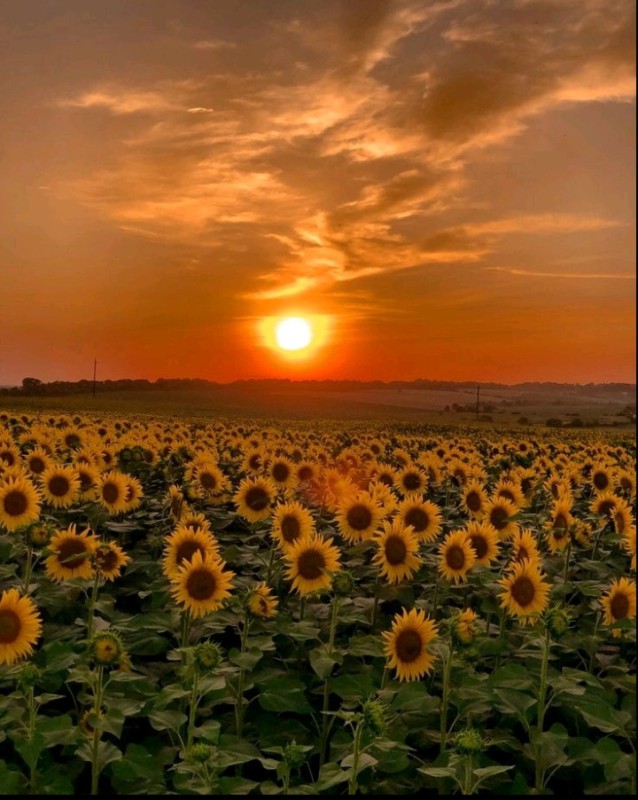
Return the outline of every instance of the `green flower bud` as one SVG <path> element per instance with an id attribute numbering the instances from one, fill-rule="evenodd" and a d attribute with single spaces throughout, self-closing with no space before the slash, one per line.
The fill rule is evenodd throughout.
<path id="1" fill-rule="evenodd" d="M 467 728 L 459 733 L 456 737 L 455 744 L 457 752 L 463 755 L 471 755 L 479 753 L 483 748 L 485 743 L 479 731 L 473 728 Z"/>
<path id="2" fill-rule="evenodd" d="M 26 688 L 31 687 L 36 685 L 41 676 L 41 670 L 33 664 L 27 661 L 23 666 L 20 672 L 19 681 L 22 686 Z"/>
<path id="3" fill-rule="evenodd" d="M 290 769 L 298 769 L 303 765 L 306 759 L 305 754 L 303 749 L 297 745 L 295 739 L 293 742 L 287 745 L 284 750 L 284 760 Z"/>
<path id="4" fill-rule="evenodd" d="M 381 736 L 384 732 L 387 726 L 387 706 L 380 701 L 373 699 L 369 699 L 364 705 L 363 714 L 364 712 L 364 724 L 377 736 Z"/>
<path id="5" fill-rule="evenodd" d="M 209 760 L 213 752 L 212 746 L 202 743 L 198 743 L 193 745 L 188 752 L 188 756 L 190 760 L 196 763 L 204 763 Z"/>
<path id="6" fill-rule="evenodd" d="M 336 595 L 342 597 L 347 597 L 351 596 L 355 586 L 355 581 L 352 573 L 346 570 L 341 570 L 333 575 L 332 584 Z"/>
<path id="7" fill-rule="evenodd" d="M 104 631 L 94 635 L 90 643 L 89 650 L 90 655 L 97 665 L 108 667 L 118 667 L 125 654 L 123 645 L 120 638 L 115 632 L 109 631 Z"/>
<path id="8" fill-rule="evenodd" d="M 219 645 L 213 642 L 205 642 L 198 645 L 194 648 L 194 663 L 198 669 L 204 672 L 213 672 L 218 668 L 222 660 L 222 651 Z"/>
<path id="9" fill-rule="evenodd" d="M 551 636 L 556 639 L 560 638 L 568 631 L 571 619 L 567 611 L 561 606 L 557 606 L 549 608 L 545 615 L 545 625 Z"/>

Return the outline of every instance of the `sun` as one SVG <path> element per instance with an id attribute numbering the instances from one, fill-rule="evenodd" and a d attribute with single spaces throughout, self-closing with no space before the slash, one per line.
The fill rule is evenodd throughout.
<path id="1" fill-rule="evenodd" d="M 308 321 L 301 317 L 289 317 L 280 321 L 276 327 L 276 341 L 278 346 L 282 349 L 288 351 L 297 351 L 305 348 L 313 341 L 313 331 Z"/>

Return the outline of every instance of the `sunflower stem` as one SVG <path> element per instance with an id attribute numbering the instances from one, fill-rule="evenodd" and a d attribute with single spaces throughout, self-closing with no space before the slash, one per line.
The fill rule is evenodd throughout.
<path id="1" fill-rule="evenodd" d="M 499 612 L 500 617 L 499 624 L 499 632 L 498 641 L 500 646 L 499 651 L 497 656 L 496 669 L 500 668 L 501 658 L 501 654 L 503 642 L 505 637 L 506 625 L 506 615 L 502 608 Z"/>
<path id="2" fill-rule="evenodd" d="M 267 568 L 266 581 L 265 581 L 268 586 L 272 585 L 271 584 L 272 570 L 273 570 L 275 551 L 275 546 L 271 544 L 270 556 Z"/>
<path id="3" fill-rule="evenodd" d="M 180 645 L 181 648 L 185 648 L 188 647 L 190 636 L 190 617 L 188 612 L 182 612 L 181 617 Z"/>
<path id="4" fill-rule="evenodd" d="M 435 589 L 433 603 L 433 607 L 431 617 L 434 621 L 436 614 L 438 608 L 439 586 L 438 575 L 435 584 Z"/>
<path id="5" fill-rule="evenodd" d="M 462 790 L 462 795 L 473 795 L 473 760 L 471 754 L 466 754 L 464 761 L 464 780 Z"/>
<path id="6" fill-rule="evenodd" d="M 302 621 L 304 617 L 305 609 L 305 597 L 302 596 L 300 599 L 299 612 L 299 621 Z"/>
<path id="7" fill-rule="evenodd" d="M 193 675 L 189 707 L 189 714 L 186 745 L 187 751 L 191 746 L 193 741 L 196 713 L 198 702 L 197 693 L 199 678 L 199 670 L 195 664 Z"/>
<path id="8" fill-rule="evenodd" d="M 355 795 L 358 787 L 358 781 L 357 781 L 361 742 L 361 738 L 363 730 L 363 720 L 360 720 L 356 726 L 353 741 L 353 756 L 351 777 L 349 778 L 348 789 L 348 795 Z"/>
<path id="9" fill-rule="evenodd" d="M 245 667 L 241 665 L 238 681 L 237 700 L 235 707 L 236 727 L 236 735 L 241 738 L 243 729 L 244 704 L 243 697 L 245 678 Z M 242 655 L 246 652 L 249 628 L 249 613 L 247 608 L 246 610 L 242 631 L 240 651 Z"/>
<path id="10" fill-rule="evenodd" d="M 448 730 L 447 723 L 448 712 L 451 669 L 453 657 L 453 645 L 450 641 L 450 648 L 448 657 L 445 662 L 444 666 L 441 709 L 440 724 L 440 753 L 444 752 L 446 747 Z"/>
<path id="11" fill-rule="evenodd" d="M 546 709 L 545 701 L 546 697 L 548 665 L 551 642 L 549 629 L 546 629 L 541 664 L 539 692 L 537 703 L 537 740 L 534 748 L 535 762 L 535 789 L 537 793 L 541 792 L 543 787 L 544 770 L 541 765 L 541 758 L 542 746 L 539 740 L 543 732 L 544 717 Z"/>
<path id="12" fill-rule="evenodd" d="M 380 583 L 378 573 L 375 580 L 374 589 L 374 600 L 371 623 L 371 633 L 374 633 L 376 629 L 377 618 L 378 614 L 379 597 Z"/>
<path id="13" fill-rule="evenodd" d="M 95 718 L 92 738 L 91 759 L 91 795 L 97 795 L 100 771 L 99 756 L 100 732 L 100 719 L 103 695 L 103 673 L 104 669 L 101 665 L 97 667 L 95 675 L 94 700 L 93 710 Z"/>
<path id="14" fill-rule="evenodd" d="M 94 624 L 95 604 L 96 606 L 100 575 L 96 569 L 95 573 L 89 601 L 89 605 L 87 625 L 87 640 L 90 641 L 93 635 L 94 628 Z"/>
<path id="15" fill-rule="evenodd" d="M 320 745 L 320 767 L 324 764 L 326 756 L 330 723 L 330 719 L 327 713 L 329 709 L 330 685 L 330 677 L 329 674 L 324 683 L 322 711 L 323 711 L 321 732 Z M 332 603 L 328 647 L 328 654 L 330 655 L 334 648 L 338 616 L 339 598 L 335 596 Z"/>
<path id="16" fill-rule="evenodd" d="M 569 565 L 572 543 L 572 541 L 570 537 L 566 548 L 564 569 L 563 578 L 563 583 L 566 584 L 568 580 L 569 569 Z"/>
<path id="17" fill-rule="evenodd" d="M 33 685 L 29 685 L 27 693 L 28 721 L 28 732 L 29 742 L 31 743 L 35 734 L 36 706 Z M 35 790 L 37 771 L 37 761 L 32 758 L 29 768 L 29 794 L 36 794 Z"/>
<path id="18" fill-rule="evenodd" d="M 28 594 L 31 576 L 32 572 L 33 560 L 33 549 L 31 543 L 28 541 L 26 545 L 26 556 L 25 571 L 23 579 L 23 594 Z"/>

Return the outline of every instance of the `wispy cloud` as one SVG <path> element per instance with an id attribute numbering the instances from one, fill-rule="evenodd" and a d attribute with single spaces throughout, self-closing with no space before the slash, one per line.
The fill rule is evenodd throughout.
<path id="1" fill-rule="evenodd" d="M 585 280 L 628 280 L 636 280 L 636 275 L 629 273 L 588 273 L 556 272 L 538 271 L 509 267 L 484 267 L 488 271 L 499 272 L 514 276 L 537 278 L 548 279 L 546 278 Z"/>

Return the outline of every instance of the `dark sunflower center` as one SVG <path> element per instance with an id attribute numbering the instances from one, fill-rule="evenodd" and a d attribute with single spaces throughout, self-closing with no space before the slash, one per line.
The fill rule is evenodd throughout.
<path id="1" fill-rule="evenodd" d="M 191 560 L 195 552 L 199 551 L 204 557 L 205 553 L 204 548 L 197 542 L 190 540 L 188 540 L 181 543 L 178 547 L 175 553 L 175 561 L 177 565 L 181 565 L 186 560 Z"/>
<path id="2" fill-rule="evenodd" d="M 325 566 L 325 560 L 323 555 L 319 550 L 310 549 L 305 551 L 299 556 L 297 569 L 300 576 L 307 580 L 315 580 L 320 577 Z"/>
<path id="3" fill-rule="evenodd" d="M 281 524 L 281 530 L 283 538 L 287 542 L 294 542 L 299 537 L 301 530 L 301 526 L 298 519 L 292 515 L 287 515 L 283 517 Z"/>
<path id="4" fill-rule="evenodd" d="M 405 543 L 400 536 L 393 535 L 388 537 L 385 543 L 385 557 L 389 564 L 393 566 L 404 563 L 407 555 L 407 548 Z"/>
<path id="5" fill-rule="evenodd" d="M 256 454 L 249 457 L 248 463 L 250 468 L 255 470 L 260 468 L 261 464 L 261 457 Z"/>
<path id="6" fill-rule="evenodd" d="M 381 483 L 387 486 L 392 486 L 393 482 L 391 475 L 387 473 L 382 473 L 377 476 L 377 480 Z"/>
<path id="7" fill-rule="evenodd" d="M 106 552 L 102 551 L 97 554 L 96 559 L 97 564 L 100 569 L 105 572 L 109 572 L 117 567 L 118 563 L 118 557 L 116 552 L 110 549 Z"/>
<path id="8" fill-rule="evenodd" d="M 217 585 L 217 581 L 215 577 L 209 570 L 200 569 L 192 571 L 187 580 L 186 589 L 190 597 L 195 600 L 201 601 L 206 600 L 211 598 L 215 592 Z"/>
<path id="9" fill-rule="evenodd" d="M 16 641 L 21 631 L 22 625 L 19 617 L 13 610 L 5 609 L 0 612 L 0 644 L 10 644 Z"/>
<path id="10" fill-rule="evenodd" d="M 519 546 L 518 551 L 516 557 L 518 561 L 522 561 L 530 558 L 528 551 L 523 545 Z"/>
<path id="11" fill-rule="evenodd" d="M 298 476 L 301 482 L 309 480 L 313 477 L 313 471 L 311 467 L 307 466 L 302 466 L 298 471 Z"/>
<path id="12" fill-rule="evenodd" d="M 56 475 L 50 479 L 48 486 L 49 492 L 56 497 L 63 497 L 70 492 L 70 482 L 64 475 Z"/>
<path id="13" fill-rule="evenodd" d="M 30 470 L 35 474 L 41 474 L 45 469 L 45 462 L 38 456 L 33 456 L 29 461 Z"/>
<path id="14" fill-rule="evenodd" d="M 622 513 L 616 513 L 614 516 L 614 520 L 617 531 L 620 534 L 624 533 L 626 526 L 626 522 L 625 518 Z"/>
<path id="15" fill-rule="evenodd" d="M 67 434 L 64 439 L 65 443 L 68 448 L 74 448 L 78 447 L 80 443 L 80 437 L 76 434 Z"/>
<path id="16" fill-rule="evenodd" d="M 199 474 L 199 480 L 204 489 L 209 490 L 214 490 L 217 486 L 217 480 L 216 476 L 209 472 L 203 472 Z"/>
<path id="17" fill-rule="evenodd" d="M 62 542 L 57 552 L 58 560 L 62 566 L 68 569 L 73 569 L 79 567 L 85 560 L 88 554 L 85 542 L 79 538 L 71 538 Z"/>
<path id="18" fill-rule="evenodd" d="M 509 518 L 507 512 L 504 508 L 497 506 L 490 513 L 490 523 L 498 530 L 502 530 L 507 526 Z"/>
<path id="19" fill-rule="evenodd" d="M 476 512 L 481 509 L 481 498 L 478 492 L 474 491 L 470 491 L 466 497 L 466 505 L 471 511 Z"/>
<path id="20" fill-rule="evenodd" d="M 6 513 L 10 516 L 17 517 L 23 514 L 27 510 L 28 502 L 26 495 L 22 492 L 18 490 L 12 490 L 5 495 L 3 502 L 3 506 Z"/>
<path id="21" fill-rule="evenodd" d="M 2 460 L 9 466 L 13 466 L 15 463 L 15 458 L 13 454 L 9 451 L 2 451 L 0 454 L 0 460 Z"/>
<path id="22" fill-rule="evenodd" d="M 258 487 L 251 487 L 247 492 L 245 498 L 246 505 L 253 511 L 262 511 L 268 506 L 270 499 L 268 493 L 263 488 L 256 486 Z"/>
<path id="23" fill-rule="evenodd" d="M 353 529 L 359 531 L 365 530 L 371 525 L 373 517 L 369 508 L 362 504 L 357 504 L 350 508 L 347 513 L 347 521 L 349 526 Z"/>
<path id="24" fill-rule="evenodd" d="M 405 629 L 397 636 L 395 644 L 397 658 L 404 663 L 410 663 L 416 660 L 421 654 L 423 647 L 423 643 L 421 637 L 417 631 L 412 629 Z"/>
<path id="25" fill-rule="evenodd" d="M 533 581 L 525 576 L 521 576 L 513 583 L 510 590 L 512 598 L 522 607 L 525 608 L 533 602 L 536 592 Z"/>
<path id="26" fill-rule="evenodd" d="M 506 489 L 502 489 L 499 493 L 499 496 L 507 500 L 514 502 L 515 498 L 513 494 L 510 490 Z"/>
<path id="27" fill-rule="evenodd" d="M 603 472 L 596 472 L 593 477 L 593 483 L 596 488 L 600 490 L 606 489 L 609 484 L 609 480 L 607 475 Z"/>
<path id="28" fill-rule="evenodd" d="M 558 535 L 564 536 L 565 532 L 568 527 L 568 522 L 565 516 L 561 513 L 558 513 L 554 519 L 553 524 L 554 536 L 560 536 Z M 559 535 L 559 531 L 561 532 Z"/>
<path id="29" fill-rule="evenodd" d="M 530 478 L 523 478 L 521 481 L 521 489 L 524 494 L 525 494 L 531 489 L 532 485 L 532 479 Z"/>
<path id="30" fill-rule="evenodd" d="M 426 530 L 430 522 L 429 515 L 421 508 L 410 508 L 405 515 L 404 520 L 405 524 L 413 527 L 416 533 Z"/>
<path id="31" fill-rule="evenodd" d="M 453 570 L 462 570 L 465 564 L 466 556 L 464 550 L 458 545 L 451 545 L 446 552 L 445 556 L 448 567 Z"/>
<path id="32" fill-rule="evenodd" d="M 615 508 L 615 504 L 613 500 L 604 500 L 599 504 L 598 511 L 600 515 L 609 515 Z"/>
<path id="33" fill-rule="evenodd" d="M 624 593 L 616 593 L 611 600 L 610 605 L 610 610 L 614 619 L 618 620 L 626 617 L 629 610 L 629 599 Z"/>
<path id="34" fill-rule="evenodd" d="M 279 482 L 283 482 L 287 480 L 290 474 L 289 468 L 285 463 L 278 462 L 273 465 L 272 472 L 272 476 L 275 481 Z"/>
<path id="35" fill-rule="evenodd" d="M 621 486 L 623 490 L 629 490 L 631 489 L 633 484 L 631 480 L 625 477 L 622 477 L 620 481 L 620 486 Z"/>
<path id="36" fill-rule="evenodd" d="M 470 537 L 471 541 L 471 545 L 475 552 L 478 559 L 482 558 L 487 554 L 488 550 L 488 543 L 484 536 L 480 535 L 472 536 Z"/>
<path id="37" fill-rule="evenodd" d="M 93 479 L 90 473 L 83 472 L 79 471 L 81 492 L 85 492 L 90 489 L 93 485 Z"/>
<path id="38" fill-rule="evenodd" d="M 404 488 L 409 491 L 416 491 L 421 487 L 422 483 L 420 478 L 418 474 L 412 472 L 407 474 L 403 477 L 402 481 Z"/>
<path id="39" fill-rule="evenodd" d="M 119 487 L 114 483 L 105 483 L 102 487 L 102 496 L 105 502 L 113 504 L 119 499 L 120 493 Z"/>

